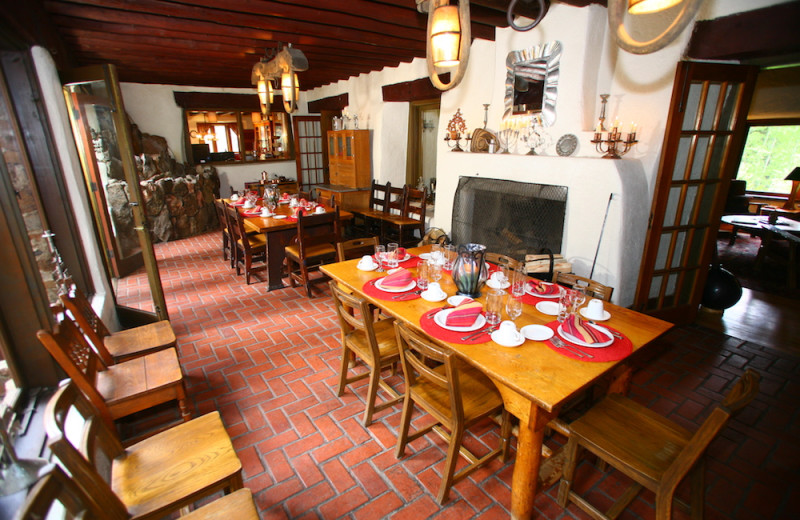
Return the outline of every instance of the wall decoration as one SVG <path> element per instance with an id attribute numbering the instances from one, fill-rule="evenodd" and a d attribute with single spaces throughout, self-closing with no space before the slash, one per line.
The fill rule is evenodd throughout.
<path id="1" fill-rule="evenodd" d="M 578 140 L 576 136 L 572 134 L 566 134 L 560 138 L 557 142 L 556 146 L 556 150 L 559 156 L 569 156 L 573 154 L 577 148 Z"/>
<path id="2" fill-rule="evenodd" d="M 555 107 L 556 103 L 560 59 L 562 48 L 560 41 L 553 41 L 534 47 L 510 52 L 506 59 L 507 73 L 505 84 L 505 106 L 504 119 L 516 114 L 541 114 L 543 126 L 552 126 L 556 119 Z"/>
<path id="3" fill-rule="evenodd" d="M 484 129 L 475 129 L 472 134 L 471 145 L 470 152 L 489 153 L 494 153 L 493 148 L 490 152 L 490 147 L 496 146 L 496 136 L 491 132 Z"/>

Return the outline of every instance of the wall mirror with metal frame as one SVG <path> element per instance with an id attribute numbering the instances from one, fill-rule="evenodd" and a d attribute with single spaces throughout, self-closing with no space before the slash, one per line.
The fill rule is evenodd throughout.
<path id="1" fill-rule="evenodd" d="M 552 126 L 556 119 L 556 103 L 560 61 L 562 46 L 559 40 L 525 49 L 512 51 L 508 54 L 506 62 L 507 72 L 505 83 L 505 107 L 504 118 L 516 115 L 540 114 L 543 126 Z"/>

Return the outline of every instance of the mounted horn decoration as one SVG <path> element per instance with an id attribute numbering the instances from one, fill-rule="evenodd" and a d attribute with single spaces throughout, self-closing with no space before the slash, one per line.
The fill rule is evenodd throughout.
<path id="1" fill-rule="evenodd" d="M 438 90 L 448 90 L 459 84 L 465 73 L 468 61 L 471 42 L 469 0 L 459 0 L 458 7 L 449 5 L 449 0 L 417 0 L 417 11 L 422 12 L 428 12 L 427 39 L 427 68 L 432 83 Z M 451 81 L 446 84 L 441 81 L 438 75 L 445 72 L 451 72 Z"/>
<path id="2" fill-rule="evenodd" d="M 289 44 L 270 59 L 269 55 L 262 58 L 252 69 L 251 80 L 252 84 L 257 85 L 262 111 L 266 115 L 269 111 L 269 106 L 273 99 L 272 80 L 281 81 L 283 99 L 286 112 L 291 113 L 296 110 L 299 99 L 299 84 L 296 73 L 308 70 L 308 61 L 302 51 L 294 48 Z M 284 86 L 283 81 L 284 75 L 287 79 L 288 88 Z"/>
<path id="3" fill-rule="evenodd" d="M 628 52 L 635 54 L 647 54 L 655 52 L 665 47 L 677 38 L 680 34 L 694 18 L 703 0 L 608 0 L 608 12 L 609 26 L 613 33 L 618 46 Z M 638 41 L 631 37 L 624 25 L 624 19 L 626 7 L 629 13 L 635 15 L 652 13 L 672 7 L 683 2 L 681 10 L 674 20 L 660 35 L 648 41 Z"/>

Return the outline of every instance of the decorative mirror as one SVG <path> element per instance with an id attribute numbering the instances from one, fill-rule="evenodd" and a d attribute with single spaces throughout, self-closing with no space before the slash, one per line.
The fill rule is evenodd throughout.
<path id="1" fill-rule="evenodd" d="M 531 114 L 541 114 L 542 126 L 552 126 L 556 118 L 555 108 L 556 102 L 560 59 L 562 48 L 560 41 L 553 41 L 534 47 L 510 52 L 506 60 L 507 68 L 507 73 L 505 85 L 505 106 L 504 119 L 514 115 Z"/>

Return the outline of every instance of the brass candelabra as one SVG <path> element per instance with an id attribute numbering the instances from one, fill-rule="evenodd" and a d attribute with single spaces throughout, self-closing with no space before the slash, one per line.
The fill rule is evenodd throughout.
<path id="1" fill-rule="evenodd" d="M 638 142 L 636 135 L 636 125 L 632 123 L 630 131 L 624 139 L 619 129 L 618 124 L 615 123 L 612 129 L 608 131 L 604 139 L 600 123 L 598 126 L 591 141 L 595 146 L 598 153 L 604 154 L 601 158 L 615 159 L 619 159 L 630 150 L 632 146 Z"/>

